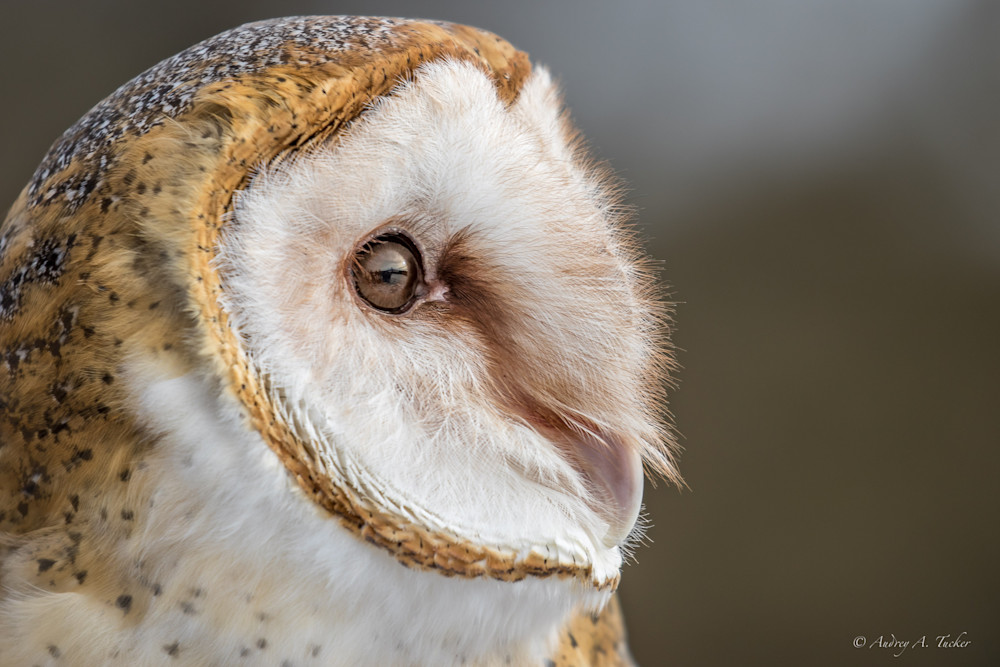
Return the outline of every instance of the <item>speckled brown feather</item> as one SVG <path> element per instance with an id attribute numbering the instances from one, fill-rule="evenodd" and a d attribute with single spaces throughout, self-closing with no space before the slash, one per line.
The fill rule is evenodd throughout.
<path id="1" fill-rule="evenodd" d="M 547 667 L 578 667 L 582 666 L 627 667 L 635 664 L 628 648 L 626 633 L 619 603 L 614 596 L 600 614 L 576 614 L 560 633 L 558 650 L 547 662 Z"/>
<path id="2" fill-rule="evenodd" d="M 238 395 L 251 421 L 305 491 L 355 533 L 393 553 L 404 564 L 449 574 L 515 580 L 531 575 L 589 576 L 585 568 L 554 567 L 542 559 L 526 560 L 432 533 L 370 508 L 349 489 L 337 488 L 316 472 L 312 451 L 280 417 L 262 378 L 253 369 L 217 298 L 222 286 L 212 263 L 218 234 L 233 196 L 257 166 L 277 160 L 336 132 L 423 63 L 444 57 L 471 61 L 491 75 L 503 100 L 513 101 L 530 69 L 527 56 L 493 35 L 463 26 L 398 20 L 315 17 L 252 23 L 201 43 L 147 71 L 103 101 L 55 143 L 0 228 L 0 541 L 5 566 L 0 577 L 14 575 L 52 591 L 80 590 L 96 581 L 109 602 L 128 612 L 159 594 L 155 581 L 126 596 L 115 594 L 120 573 L 101 561 L 102 545 L 128 538 L 150 494 L 133 475 L 143 455 L 157 443 L 125 409 L 127 397 L 118 375 L 128 354 L 153 356 L 184 374 L 209 362 L 222 389 Z M 582 615 L 573 622 L 571 650 L 562 645 L 569 664 L 585 664 L 600 651 L 615 656 L 624 637 L 617 607 L 609 607 L 599 624 Z"/>

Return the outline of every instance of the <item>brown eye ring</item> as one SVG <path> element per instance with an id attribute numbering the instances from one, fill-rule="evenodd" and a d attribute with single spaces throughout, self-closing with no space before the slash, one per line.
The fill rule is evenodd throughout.
<path id="1" fill-rule="evenodd" d="M 403 233 L 390 232 L 378 236 L 361 245 L 355 252 L 350 265 L 350 273 L 357 294 L 367 304 L 379 311 L 392 314 L 399 314 L 407 311 L 416 300 L 418 289 L 422 283 L 423 270 L 420 254 L 414 242 Z"/>

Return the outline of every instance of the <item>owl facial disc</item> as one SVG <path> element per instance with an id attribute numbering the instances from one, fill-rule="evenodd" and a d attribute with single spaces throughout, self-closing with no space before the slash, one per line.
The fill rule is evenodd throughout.
<path id="1" fill-rule="evenodd" d="M 457 575 L 515 580 L 529 576 L 572 576 L 605 591 L 617 586 L 624 544 L 635 525 L 641 502 L 643 458 L 655 468 L 671 471 L 656 413 L 660 357 L 656 308 L 610 197 L 567 142 L 557 96 L 544 69 L 531 74 L 510 104 L 499 97 L 494 83 L 480 69 L 459 60 L 429 62 L 336 136 L 292 160 L 261 171 L 235 199 L 234 216 L 218 244 L 225 305 L 267 392 L 243 400 L 269 403 L 285 425 L 287 443 L 274 446 L 305 480 L 312 497 L 405 563 Z"/>

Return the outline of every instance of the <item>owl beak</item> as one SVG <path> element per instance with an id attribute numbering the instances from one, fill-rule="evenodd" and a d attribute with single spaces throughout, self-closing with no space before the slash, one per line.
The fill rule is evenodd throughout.
<path id="1" fill-rule="evenodd" d="M 643 474 L 641 458 L 636 447 L 630 446 L 615 436 L 595 431 L 574 429 L 564 452 L 586 481 L 593 497 L 591 501 L 592 508 L 607 520 L 609 528 L 602 541 L 608 549 L 622 543 L 631 532 L 640 512 L 643 488 Z"/>
<path id="2" fill-rule="evenodd" d="M 601 539 L 607 549 L 622 543 L 632 531 L 640 513 L 643 488 L 643 469 L 639 448 L 622 436 L 610 433 L 593 423 L 578 417 L 566 418 L 543 409 L 536 405 L 527 410 L 522 403 L 521 411 L 536 430 L 556 445 L 561 454 L 581 476 L 589 492 L 588 505 L 608 522 L 608 530 Z"/>

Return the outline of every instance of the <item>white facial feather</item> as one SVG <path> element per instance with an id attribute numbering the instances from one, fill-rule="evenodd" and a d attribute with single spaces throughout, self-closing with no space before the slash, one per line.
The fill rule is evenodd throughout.
<path id="1" fill-rule="evenodd" d="M 545 437 L 510 414 L 494 397 L 486 343 L 474 328 L 457 319 L 384 316 L 360 307 L 342 268 L 359 243 L 386 225 L 404 228 L 421 247 L 429 272 L 454 237 L 460 235 L 490 263 L 481 270 L 519 311 L 513 354 L 534 356 L 529 383 L 553 406 L 581 413 L 589 422 L 617 429 L 640 441 L 658 438 L 643 401 L 628 398 L 650 353 L 647 329 L 602 192 L 578 166 L 566 140 L 553 85 L 543 69 L 526 83 L 519 101 L 509 111 L 501 104 L 489 79 L 469 64 L 446 62 L 424 66 L 414 81 L 398 88 L 352 125 L 338 144 L 259 173 L 239 199 L 219 252 L 220 268 L 227 286 L 226 304 L 255 362 L 282 393 L 282 402 L 325 443 L 320 449 L 330 475 L 409 520 L 482 544 L 522 553 L 541 548 L 567 563 L 589 562 L 601 578 L 620 567 L 618 544 L 634 526 L 639 496 L 629 498 L 621 525 L 610 525 L 584 479 Z M 583 398 L 573 402 L 557 392 L 568 385 Z"/>

